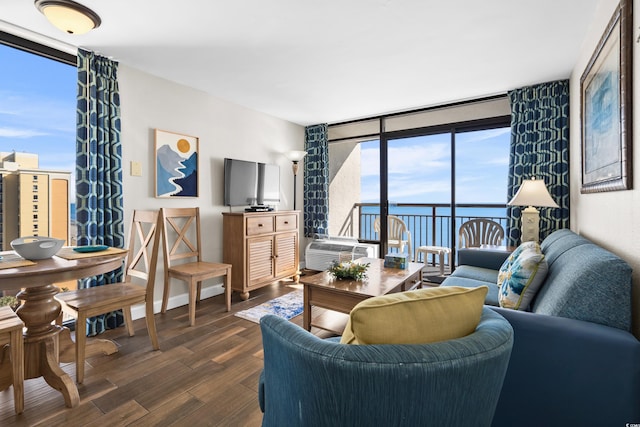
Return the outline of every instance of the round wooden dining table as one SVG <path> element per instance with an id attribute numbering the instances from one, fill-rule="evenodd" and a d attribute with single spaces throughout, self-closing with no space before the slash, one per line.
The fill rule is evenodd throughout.
<path id="1" fill-rule="evenodd" d="M 102 255 L 96 254 L 90 258 L 78 259 L 67 259 L 56 256 L 48 259 L 34 261 L 32 265 L 0 269 L 0 290 L 15 290 L 22 289 L 17 296 L 23 303 L 16 312 L 26 326 L 24 335 L 25 379 L 37 378 L 42 376 L 49 385 L 62 393 L 67 407 L 73 407 L 79 405 L 79 394 L 76 385 L 67 373 L 62 370 L 59 364 L 61 353 L 74 354 L 73 343 L 67 328 L 54 324 L 61 312 L 60 303 L 54 298 L 60 289 L 53 284 L 90 277 L 110 272 L 122 266 L 127 253 L 123 251 L 119 253 Z M 0 252 L 0 256 L 8 257 L 15 256 L 12 251 Z M 7 388 L 8 384 L 0 384 L 0 390 Z"/>

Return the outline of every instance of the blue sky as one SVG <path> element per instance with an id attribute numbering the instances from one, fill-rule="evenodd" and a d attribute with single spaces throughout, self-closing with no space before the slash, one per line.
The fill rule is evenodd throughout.
<path id="1" fill-rule="evenodd" d="M 0 151 L 7 152 L 15 151 L 40 154 L 40 168 L 75 172 L 75 113 L 77 85 L 77 72 L 75 67 L 25 52 L 0 44 Z"/>
<path id="2" fill-rule="evenodd" d="M 450 134 L 415 137 L 389 141 L 389 198 L 390 202 L 439 203 L 450 203 L 450 179 L 451 169 Z M 510 128 L 503 128 L 481 131 L 460 133 L 456 135 L 456 203 L 506 203 L 508 158 L 509 154 Z M 363 143 L 361 153 L 361 202 L 377 202 L 379 198 L 379 160 L 378 141 Z"/>

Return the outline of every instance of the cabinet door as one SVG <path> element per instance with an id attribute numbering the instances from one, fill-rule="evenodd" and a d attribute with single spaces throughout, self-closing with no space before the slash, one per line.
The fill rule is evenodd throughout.
<path id="1" fill-rule="evenodd" d="M 297 260 L 298 243 L 297 241 L 298 235 L 296 231 L 292 233 L 286 233 L 275 235 L 275 275 L 278 276 L 290 274 L 292 275 L 296 273 L 298 269 Z"/>
<path id="2" fill-rule="evenodd" d="M 247 274 L 248 278 L 247 283 L 250 288 L 263 282 L 271 280 L 275 277 L 274 270 L 274 240 L 272 235 L 253 238 L 247 240 Z"/>

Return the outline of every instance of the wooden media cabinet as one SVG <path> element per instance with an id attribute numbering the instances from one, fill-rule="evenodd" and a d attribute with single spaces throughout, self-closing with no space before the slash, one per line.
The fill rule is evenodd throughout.
<path id="1" fill-rule="evenodd" d="M 233 264 L 232 284 L 231 289 L 239 292 L 243 300 L 248 299 L 250 291 L 270 284 L 278 280 L 291 277 L 297 282 L 299 278 L 299 211 L 273 211 L 271 212 L 253 212 L 223 213 L 223 263 Z"/>

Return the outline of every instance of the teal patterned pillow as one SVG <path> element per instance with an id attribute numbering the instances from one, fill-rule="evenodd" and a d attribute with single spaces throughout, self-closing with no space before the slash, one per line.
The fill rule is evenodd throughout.
<path id="1" fill-rule="evenodd" d="M 512 259 L 511 263 L 505 262 L 499 272 L 497 283 L 499 290 L 499 303 L 501 307 L 519 310 L 526 310 L 540 287 L 546 276 L 548 269 L 547 263 L 543 253 L 541 253 L 539 245 L 536 244 L 532 247 L 525 248 L 521 251 Z"/>
<path id="2" fill-rule="evenodd" d="M 510 267 L 513 262 L 523 251 L 532 249 L 538 251 L 536 252 L 541 252 L 540 246 L 537 242 L 533 241 L 528 241 L 522 243 L 509 255 L 500 268 L 500 272 L 506 271 Z"/>

